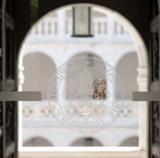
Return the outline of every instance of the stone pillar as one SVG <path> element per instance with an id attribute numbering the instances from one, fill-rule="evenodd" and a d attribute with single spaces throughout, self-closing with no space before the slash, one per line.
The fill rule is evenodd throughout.
<path id="1" fill-rule="evenodd" d="M 140 127 L 139 134 L 139 147 L 143 150 L 148 151 L 148 124 L 149 120 L 148 115 L 148 108 L 149 106 L 147 102 L 145 101 L 140 101 L 142 102 L 137 102 L 137 103 L 139 106 L 139 129 Z M 148 74 L 147 67 L 140 67 L 139 65 L 138 70 L 138 75 L 137 82 L 139 89 L 139 91 L 148 91 Z M 148 154 L 144 153 L 145 154 L 144 157 L 147 157 L 147 155 Z"/>

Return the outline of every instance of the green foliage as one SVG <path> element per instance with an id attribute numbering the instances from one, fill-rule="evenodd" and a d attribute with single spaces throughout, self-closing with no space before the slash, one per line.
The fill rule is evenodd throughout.
<path id="1" fill-rule="evenodd" d="M 39 0 L 30 0 L 31 16 L 31 24 L 35 23 L 37 19 L 38 11 L 39 4 Z"/>

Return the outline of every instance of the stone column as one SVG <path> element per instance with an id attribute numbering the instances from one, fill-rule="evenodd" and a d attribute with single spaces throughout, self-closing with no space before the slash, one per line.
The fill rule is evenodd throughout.
<path id="1" fill-rule="evenodd" d="M 149 130 L 148 125 L 149 120 L 148 115 L 148 107 L 149 107 L 146 101 L 140 101 L 142 102 L 137 102 L 137 103 L 139 106 L 139 129 L 140 127 L 139 134 L 139 147 L 143 150 L 148 151 L 148 128 Z M 139 91 L 148 91 L 148 74 L 147 67 L 140 67 L 139 65 L 138 70 L 138 75 L 137 82 L 139 89 Z M 146 151 L 144 154 L 145 154 L 144 157 L 147 157 Z"/>

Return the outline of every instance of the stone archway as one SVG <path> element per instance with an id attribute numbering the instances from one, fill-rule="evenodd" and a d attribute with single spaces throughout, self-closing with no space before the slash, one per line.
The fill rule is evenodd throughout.
<path id="1" fill-rule="evenodd" d="M 146 90 L 147 88 L 147 70 L 148 72 L 147 68 L 148 64 L 147 66 L 147 54 L 145 46 L 143 41 L 138 33 L 134 27 L 123 17 L 117 13 L 111 11 L 111 10 L 107 10 L 109 11 L 106 11 L 106 15 L 108 13 L 109 15 L 114 17 L 117 21 L 121 23 L 121 25 L 127 24 L 126 25 L 126 27 L 131 29 L 126 30 L 129 32 L 133 33 L 133 39 L 135 39 L 135 43 L 137 44 L 136 47 L 138 55 L 139 69 L 139 78 L 137 78 L 141 81 L 140 86 L 140 90 Z M 140 144 L 142 148 L 143 147 L 146 148 L 146 142 L 144 141 L 148 140 L 146 138 L 147 135 L 145 133 L 145 137 L 143 137 L 142 144 Z M 142 122 L 146 119 L 147 111 L 148 110 L 144 111 L 143 110 L 144 115 L 142 115 L 142 120 L 143 120 Z M 97 10 L 105 12 L 106 8 L 101 7 L 100 6 Z M 143 124 L 143 126 L 147 131 L 146 124 L 142 123 L 141 125 Z M 97 5 L 92 5 L 95 6 Z"/>
<path id="2" fill-rule="evenodd" d="M 87 138 L 80 138 L 74 141 L 71 145 L 72 146 L 103 146 L 103 144 L 98 140 L 94 138 L 90 137 L 85 137 Z"/>
<path id="3" fill-rule="evenodd" d="M 43 147 L 48 146 L 46 147 L 53 146 L 54 146 L 50 141 L 45 139 L 46 138 L 40 137 L 35 137 L 31 138 L 25 141 L 23 145 L 23 146 L 28 147 L 35 147 L 33 146 L 39 147 Z"/>
<path id="4" fill-rule="evenodd" d="M 56 65 L 55 65 L 53 60 L 45 53 L 31 53 L 25 54 L 23 57 L 23 51 L 22 54 L 22 62 L 23 72 L 19 72 L 25 77 L 19 76 L 23 78 L 24 78 L 23 84 L 21 85 L 22 87 L 22 91 L 41 91 L 42 93 L 42 98 L 45 99 L 47 98 L 47 88 L 51 77 L 53 77 L 55 81 L 55 90 L 56 88 Z M 56 97 L 56 92 L 54 93 L 55 97 Z"/>
<path id="5" fill-rule="evenodd" d="M 116 66 L 116 74 L 120 75 L 119 80 L 116 81 L 116 84 L 119 85 L 122 83 L 123 85 L 125 82 L 125 87 L 122 88 L 124 89 L 121 89 L 122 87 L 119 88 L 119 93 L 122 91 L 123 91 L 125 96 L 123 97 L 127 100 L 132 100 L 132 95 L 133 91 L 138 91 L 139 88 L 138 87 L 137 79 L 138 75 L 138 60 L 136 52 L 132 52 L 124 55 L 120 58 Z M 120 98 L 119 94 L 116 95 L 118 96 L 116 97 Z"/>

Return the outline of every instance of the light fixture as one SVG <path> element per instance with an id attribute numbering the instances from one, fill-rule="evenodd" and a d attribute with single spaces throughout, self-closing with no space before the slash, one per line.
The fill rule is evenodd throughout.
<path id="1" fill-rule="evenodd" d="M 92 54 L 88 54 L 87 56 L 86 63 L 88 67 L 93 67 L 94 65 L 94 58 Z"/>
<path id="2" fill-rule="evenodd" d="M 91 7 L 85 4 L 80 4 L 73 6 L 73 32 L 72 36 L 75 37 L 92 37 L 92 28 L 91 30 L 92 24 L 92 17 L 91 13 L 92 13 Z"/>

